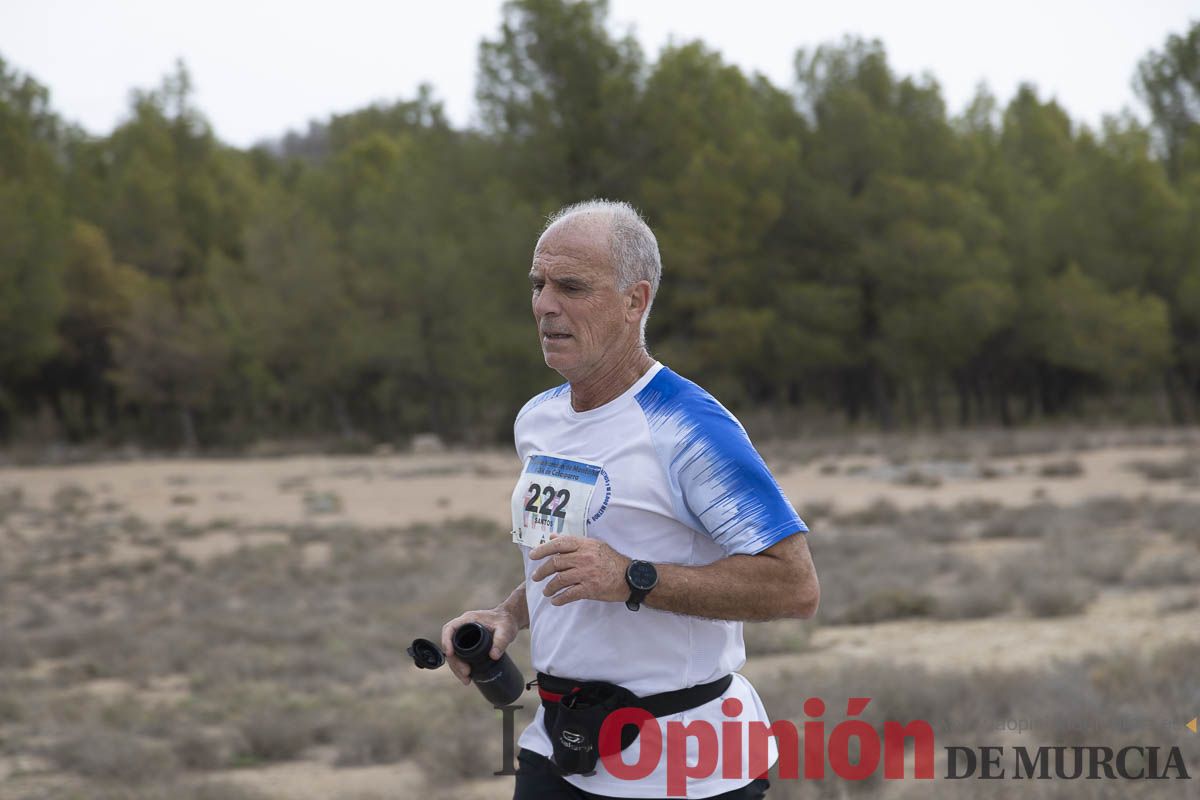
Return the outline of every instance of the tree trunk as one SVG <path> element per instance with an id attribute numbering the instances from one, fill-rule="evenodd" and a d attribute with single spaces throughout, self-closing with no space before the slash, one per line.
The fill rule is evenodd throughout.
<path id="1" fill-rule="evenodd" d="M 354 434 L 354 430 L 343 395 L 339 393 L 332 396 L 331 403 L 332 410 L 339 433 L 343 439 L 348 439 L 352 438 Z"/>
<path id="2" fill-rule="evenodd" d="M 935 376 L 929 375 L 924 383 L 926 402 L 928 405 L 935 431 L 942 431 L 944 423 L 940 407 L 937 385 L 937 380 Z"/>
<path id="3" fill-rule="evenodd" d="M 188 452 L 192 452 L 196 450 L 198 445 L 194 422 L 193 410 L 181 404 L 178 408 L 178 419 L 180 426 L 180 432 L 183 444 L 183 449 Z"/>
<path id="4" fill-rule="evenodd" d="M 881 369 L 873 364 L 871 368 L 871 392 L 878 417 L 882 430 L 889 431 L 894 429 L 894 420 L 893 413 L 888 395 L 886 377 Z"/>

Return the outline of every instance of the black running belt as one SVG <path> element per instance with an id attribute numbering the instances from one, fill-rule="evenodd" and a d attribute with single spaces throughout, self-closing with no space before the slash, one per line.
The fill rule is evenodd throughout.
<path id="1" fill-rule="evenodd" d="M 712 682 L 637 698 L 636 707 L 643 709 L 655 717 L 667 716 L 698 707 L 721 696 L 732 683 L 732 673 Z M 556 705 L 563 695 L 568 694 L 584 681 L 560 678 L 544 673 L 538 672 L 536 681 L 543 704 L 548 707 Z"/>

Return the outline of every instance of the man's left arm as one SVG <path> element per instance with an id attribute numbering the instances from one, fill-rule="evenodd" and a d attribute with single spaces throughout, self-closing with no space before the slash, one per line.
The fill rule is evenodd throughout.
<path id="1" fill-rule="evenodd" d="M 819 584 L 805 533 L 796 532 L 754 555 L 732 555 L 703 566 L 656 564 L 658 583 L 643 603 L 657 609 L 701 617 L 746 621 L 761 621 L 783 618 L 809 618 L 815 614 L 819 601 Z M 624 602 L 630 593 L 624 574 L 631 560 L 601 540 L 578 537 L 555 537 L 530 552 L 531 559 L 542 561 L 532 575 L 533 582 L 554 575 L 541 589 L 555 606 L 584 599 Z"/>

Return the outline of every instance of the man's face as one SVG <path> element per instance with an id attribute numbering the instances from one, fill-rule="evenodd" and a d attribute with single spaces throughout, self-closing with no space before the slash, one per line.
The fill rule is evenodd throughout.
<path id="1" fill-rule="evenodd" d="M 608 234 L 605 225 L 570 219 L 551 228 L 542 238 L 535 251 L 530 276 L 532 291 L 532 307 L 546 364 L 572 383 L 585 378 L 603 365 L 606 355 L 619 355 L 630 345 L 629 337 L 638 338 L 638 315 L 631 315 L 629 293 L 618 291 L 616 278 L 607 247 Z"/>

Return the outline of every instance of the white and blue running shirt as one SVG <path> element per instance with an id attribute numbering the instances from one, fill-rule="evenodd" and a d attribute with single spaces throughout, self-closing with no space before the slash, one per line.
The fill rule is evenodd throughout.
<path id="1" fill-rule="evenodd" d="M 658 363 L 618 398 L 583 413 L 572 410 L 569 384 L 534 396 L 519 413 L 514 424 L 515 444 L 525 469 L 513 493 L 514 541 L 521 526 L 528 531 L 576 533 L 581 525 L 588 537 L 601 539 L 626 556 L 659 564 L 704 565 L 734 554 L 756 554 L 789 536 L 807 530 L 737 420 L 706 391 Z M 643 606 L 633 613 L 621 602 L 583 600 L 556 607 L 541 593 L 547 581 L 534 582 L 530 577 L 540 563 L 529 559 L 530 546 L 519 544 L 524 558 L 533 668 L 559 677 L 613 682 L 643 696 L 710 682 L 741 668 L 745 661 L 741 622 L 698 618 Z M 737 674 L 725 695 L 703 706 L 658 720 L 663 732 L 663 755 L 654 774 L 635 783 L 612 776 L 601 763 L 593 776 L 570 775 L 567 780 L 585 791 L 616 797 L 666 796 L 666 723 L 705 719 L 720 733 L 722 722 L 742 721 L 744 771 L 747 766 L 746 722 L 769 720 L 757 693 L 745 678 Z M 713 776 L 688 781 L 688 797 L 707 797 L 736 789 L 758 776 L 722 779 L 720 755 Z M 553 751 L 539 711 L 519 740 L 520 746 L 549 757 Z M 741 699 L 743 711 L 736 719 L 722 714 L 722 699 Z M 641 737 L 621 754 L 627 765 L 638 761 Z M 689 741 L 689 763 L 696 763 L 696 741 Z M 776 760 L 773 739 L 768 764 Z M 590 492 L 585 508 L 577 501 Z"/>

